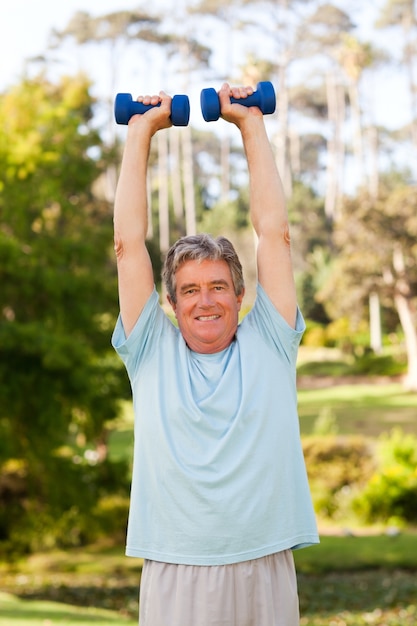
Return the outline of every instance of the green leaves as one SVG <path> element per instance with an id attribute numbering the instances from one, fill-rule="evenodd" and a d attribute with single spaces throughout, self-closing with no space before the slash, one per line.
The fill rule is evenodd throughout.
<path id="1" fill-rule="evenodd" d="M 57 85 L 39 77 L 25 81 L 0 98 L 0 434 L 3 440 L 0 450 L 0 472 L 6 458 L 24 459 L 27 464 L 25 506 L 38 494 L 38 500 L 32 503 L 38 516 L 48 518 L 50 505 L 46 496 L 39 500 L 39 494 L 51 493 L 52 482 L 57 477 L 46 470 L 53 461 L 56 450 L 64 446 L 76 449 L 74 438 L 87 442 L 92 449 L 105 442 L 105 423 L 117 415 L 117 400 L 127 392 L 126 376 L 110 345 L 110 335 L 118 310 L 115 264 L 110 259 L 112 240 L 111 210 L 107 203 L 93 194 L 92 187 L 102 173 L 103 164 L 89 156 L 91 147 L 96 147 L 95 154 L 101 154 L 101 143 L 96 131 L 90 125 L 92 102 L 88 81 L 81 77 L 62 79 Z M 0 520 L 0 536 L 6 539 L 13 528 L 19 527 L 21 515 L 21 493 L 13 493 L 15 517 L 11 514 Z M 72 506 L 71 497 L 76 497 L 79 487 L 71 490 L 59 500 L 60 489 L 54 503 L 55 513 Z M 61 464 L 60 479 L 72 481 L 74 477 L 71 456 Z M 93 506 L 96 490 L 85 507 L 86 512 Z"/>

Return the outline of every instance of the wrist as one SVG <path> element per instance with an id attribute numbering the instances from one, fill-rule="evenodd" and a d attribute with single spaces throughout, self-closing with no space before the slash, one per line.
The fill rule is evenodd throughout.
<path id="1" fill-rule="evenodd" d="M 136 116 L 135 120 L 133 116 L 128 124 L 127 139 L 128 142 L 132 141 L 139 145 L 144 146 L 149 145 L 153 136 L 157 132 L 158 128 L 153 128 L 147 121 L 145 124 L 143 118 Z"/>
<path id="2" fill-rule="evenodd" d="M 262 113 L 258 115 L 254 113 L 245 116 L 237 121 L 236 125 L 237 125 L 241 133 L 243 140 L 248 139 L 252 137 L 258 137 L 262 134 L 266 134 L 266 130 Z"/>

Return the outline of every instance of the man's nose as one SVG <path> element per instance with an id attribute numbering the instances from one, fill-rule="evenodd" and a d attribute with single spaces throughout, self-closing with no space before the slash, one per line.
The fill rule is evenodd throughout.
<path id="1" fill-rule="evenodd" d="M 201 306 L 208 307 L 213 305 L 213 295 L 209 289 L 201 289 L 199 295 L 199 305 Z"/>

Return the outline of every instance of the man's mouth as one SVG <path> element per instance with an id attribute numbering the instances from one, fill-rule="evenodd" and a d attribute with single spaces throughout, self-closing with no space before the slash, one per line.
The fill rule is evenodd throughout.
<path id="1" fill-rule="evenodd" d="M 218 315 L 210 315 L 208 316 L 198 316 L 196 319 L 199 321 L 204 321 L 202 322 L 208 321 L 212 321 L 220 318 L 220 316 Z"/>

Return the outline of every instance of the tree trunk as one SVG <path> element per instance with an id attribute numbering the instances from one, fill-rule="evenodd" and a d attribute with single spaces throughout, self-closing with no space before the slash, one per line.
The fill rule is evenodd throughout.
<path id="1" fill-rule="evenodd" d="M 353 151 L 358 174 L 357 177 L 358 184 L 364 184 L 367 178 L 364 160 L 363 139 L 361 113 L 358 86 L 357 82 L 350 81 L 349 88 L 349 97 L 351 108 L 351 113 L 353 129 Z"/>
<path id="2" fill-rule="evenodd" d="M 227 132 L 223 134 L 221 141 L 221 194 L 220 198 L 221 202 L 226 202 L 229 200 L 230 190 L 230 137 Z"/>
<path id="3" fill-rule="evenodd" d="M 186 225 L 186 235 L 192 235 L 196 233 L 196 216 L 195 205 L 194 182 L 193 156 L 191 134 L 191 128 L 188 126 L 182 129 L 183 149 L 183 169 L 184 191 Z"/>
<path id="4" fill-rule="evenodd" d="M 404 380 L 404 385 L 408 390 L 417 391 L 417 334 L 413 317 L 413 311 L 410 305 L 410 300 L 401 293 L 397 293 L 395 296 L 395 303 L 396 307 L 404 333 L 407 357 L 407 374 Z"/>
<path id="5" fill-rule="evenodd" d="M 288 115 L 288 90 L 286 82 L 287 65 L 283 60 L 279 66 L 279 88 L 277 96 L 278 121 L 279 125 L 276 142 L 276 153 L 277 167 L 281 177 L 285 194 L 288 199 L 292 193 L 292 179 L 289 160 L 287 158 Z"/>
<path id="6" fill-rule="evenodd" d="M 370 330 L 370 347 L 376 354 L 380 354 L 382 349 L 382 335 L 381 328 L 380 305 L 379 295 L 375 292 L 372 292 L 369 297 L 369 308 Z"/>
<path id="7" fill-rule="evenodd" d="M 394 300 L 404 334 L 406 346 L 408 369 L 404 384 L 407 389 L 417 391 L 417 332 L 415 324 L 415 314 L 410 297 L 411 291 L 406 275 L 405 263 L 402 249 L 400 243 L 394 248 L 393 257 L 393 265 L 396 277 Z"/>
<path id="8" fill-rule="evenodd" d="M 171 172 L 171 180 L 172 196 L 173 210 L 177 227 L 180 234 L 181 235 L 185 234 L 184 229 L 184 212 L 181 174 L 180 133 L 178 129 L 172 128 L 169 133 L 170 143 L 170 153 L 173 163 L 173 168 Z"/>
<path id="9" fill-rule="evenodd" d="M 335 73 L 331 72 L 327 76 L 326 84 L 328 112 L 330 127 L 330 137 L 328 142 L 327 163 L 327 179 L 325 201 L 325 212 L 327 217 L 333 221 L 337 220 L 339 211 L 339 207 L 342 191 L 342 186 L 340 178 L 342 170 L 344 151 L 342 135 L 342 128 L 344 117 L 344 94 L 337 82 Z"/>
<path id="10" fill-rule="evenodd" d="M 403 29 L 405 38 L 404 53 L 404 59 L 407 72 L 409 93 L 410 97 L 411 119 L 411 131 L 412 141 L 415 149 L 417 149 L 417 85 L 414 77 L 415 65 L 415 32 L 413 28 L 412 17 L 408 15 L 403 19 Z"/>
<path id="11" fill-rule="evenodd" d="M 299 179 L 301 173 L 301 143 L 300 134 L 295 130 L 289 130 L 289 148 L 291 168 L 292 175 Z"/>
<path id="12" fill-rule="evenodd" d="M 158 193 L 159 215 L 159 238 L 160 250 L 162 254 L 166 253 L 169 247 L 169 207 L 168 184 L 168 156 L 167 133 L 161 132 L 157 134 L 158 146 Z"/>
<path id="13" fill-rule="evenodd" d="M 369 149 L 369 159 L 370 163 L 369 167 L 368 190 L 373 199 L 377 199 L 379 188 L 379 177 L 378 154 L 378 130 L 374 124 L 367 129 L 367 134 Z"/>

